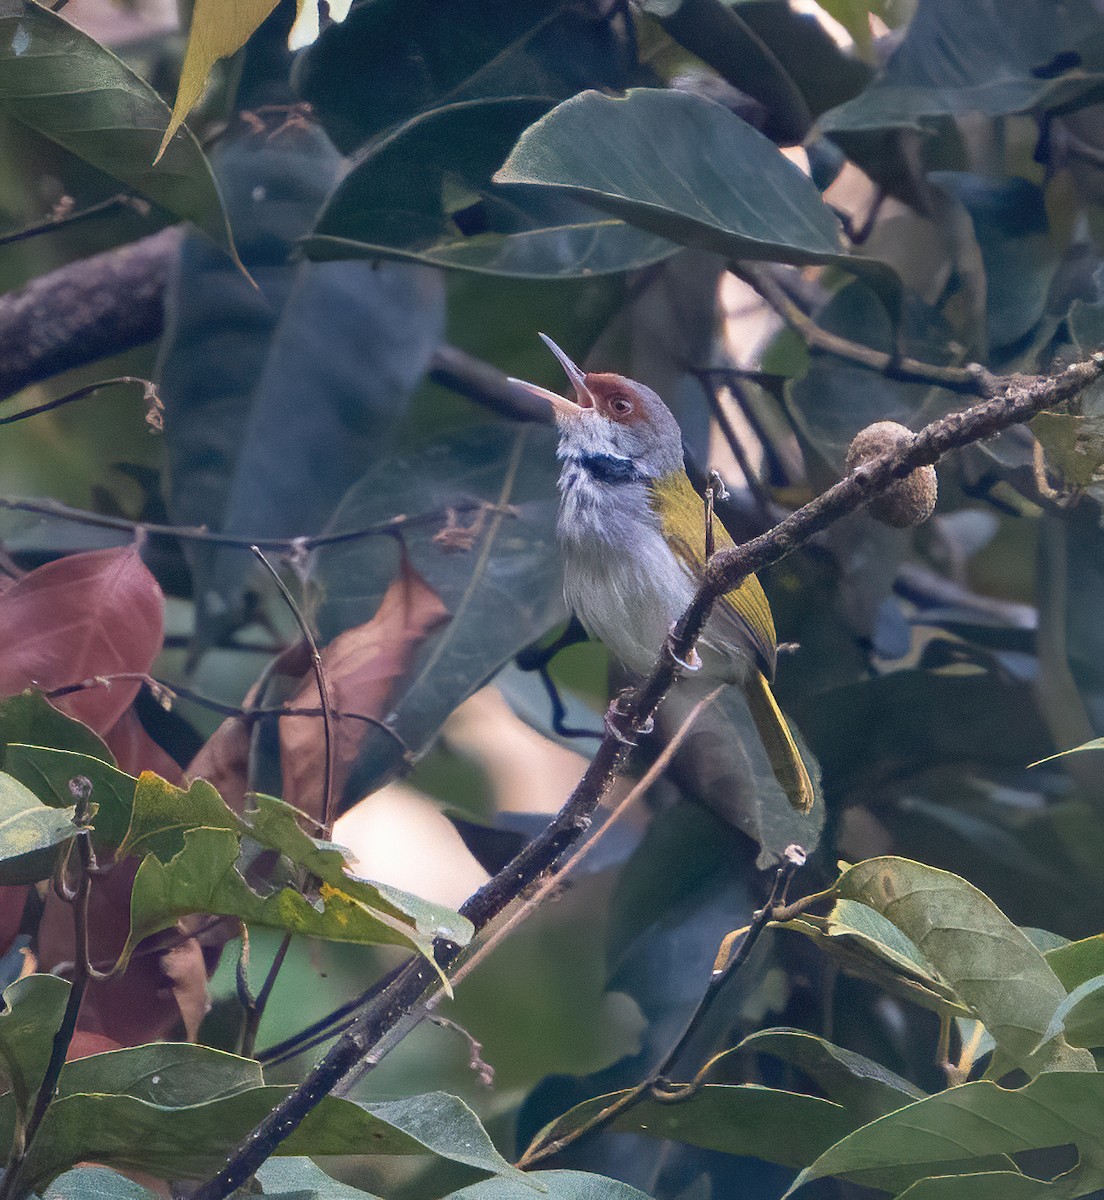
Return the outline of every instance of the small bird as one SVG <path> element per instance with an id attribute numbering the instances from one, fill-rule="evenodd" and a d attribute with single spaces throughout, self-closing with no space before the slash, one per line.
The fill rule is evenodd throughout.
<path id="1" fill-rule="evenodd" d="M 657 393 L 640 383 L 613 373 L 583 372 L 550 338 L 540 335 L 567 372 L 575 396 L 573 401 L 537 385 L 516 381 L 552 405 L 560 434 L 558 457 L 564 462 L 559 481 L 560 502 L 557 531 L 564 555 L 564 597 L 590 636 L 603 642 L 626 666 L 640 674 L 648 672 L 671 629 L 701 583 L 706 560 L 704 505 L 685 472 L 680 427 Z M 770 689 L 778 650 L 770 604 L 754 574 L 717 601 L 687 667 L 709 680 L 740 685 L 776 777 L 796 810 L 807 813 L 813 805 L 814 789 L 789 727 Z M 717 522 L 714 542 L 719 550 L 734 545 L 726 531 Z"/>

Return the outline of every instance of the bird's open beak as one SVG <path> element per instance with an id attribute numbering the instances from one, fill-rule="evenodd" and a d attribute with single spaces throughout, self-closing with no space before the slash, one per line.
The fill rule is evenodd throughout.
<path id="1" fill-rule="evenodd" d="M 586 384 L 586 373 L 580 368 L 548 337 L 541 332 L 540 337 L 553 353 L 563 367 L 568 376 L 573 388 L 575 400 L 567 399 L 548 389 L 522 380 L 510 379 L 514 383 L 524 388 L 532 394 L 551 403 L 558 414 L 578 416 L 581 410 L 594 407 L 594 399 Z"/>

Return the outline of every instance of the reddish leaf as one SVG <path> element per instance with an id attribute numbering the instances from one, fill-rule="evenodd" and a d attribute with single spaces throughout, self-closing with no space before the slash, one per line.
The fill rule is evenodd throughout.
<path id="1" fill-rule="evenodd" d="M 219 726 L 188 765 L 185 775 L 186 782 L 202 779 L 210 783 L 232 809 L 239 813 L 243 812 L 249 772 L 250 732 L 247 722 L 239 717 L 228 717 Z"/>
<path id="2" fill-rule="evenodd" d="M 323 668 L 335 710 L 382 720 L 416 650 L 429 633 L 451 617 L 447 607 L 404 557 L 399 576 L 391 583 L 372 621 L 339 634 L 322 652 Z M 280 720 L 281 760 L 285 801 L 315 816 L 321 817 L 325 748 L 322 721 L 314 717 L 288 717 Z M 347 717 L 333 720 L 333 789 L 337 794 L 351 772 L 367 727 L 363 722 Z M 317 708 L 321 704 L 316 680 L 311 672 L 287 706 Z"/>
<path id="3" fill-rule="evenodd" d="M 31 571 L 0 595 L 0 639 L 5 649 L 0 664 L 0 695 L 13 695 L 34 684 L 47 691 L 95 676 L 147 672 L 162 646 L 164 601 L 158 584 L 141 560 L 136 545 L 122 548 L 74 554 Z M 141 684 L 136 681 L 119 681 L 110 686 L 98 686 L 58 699 L 57 706 L 101 734 L 111 730 L 130 706 Z"/>
<path id="4" fill-rule="evenodd" d="M 118 1045 L 138 1045 L 167 1037 L 183 1023 L 190 1036 L 207 1005 L 206 982 L 218 961 L 215 949 L 237 934 L 237 922 L 197 917 L 141 943 L 125 972 L 106 981 L 90 981 L 79 1013 L 78 1031 L 108 1038 Z M 95 879 L 89 902 L 90 957 L 94 966 L 104 971 L 114 963 L 126 940 L 130 924 L 130 896 L 138 861 L 126 861 Z M 40 971 L 55 971 L 70 978 L 75 946 L 72 908 L 51 891 L 47 894 L 38 936 Z"/>
<path id="5" fill-rule="evenodd" d="M 11 946 L 20 930 L 26 900 L 29 889 L 28 885 L 11 885 L 9 886 L 0 886 L 0 955 L 5 954 Z"/>

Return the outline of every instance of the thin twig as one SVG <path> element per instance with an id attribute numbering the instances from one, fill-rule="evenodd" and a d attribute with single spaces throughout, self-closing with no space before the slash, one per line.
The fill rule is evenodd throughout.
<path id="1" fill-rule="evenodd" d="M 273 959 L 261 988 L 255 997 L 249 996 L 245 1009 L 241 1040 L 241 1054 L 246 1057 L 253 1057 L 256 1039 L 267 1004 L 291 944 L 291 932 L 284 935 Z M 248 959 L 244 954 L 241 962 L 247 965 Z M 243 950 L 247 943 L 243 936 Z"/>
<path id="2" fill-rule="evenodd" d="M 792 876 L 805 860 L 804 851 L 791 846 L 778 867 L 768 901 L 754 915 L 751 923 L 745 930 L 737 952 L 721 967 L 715 969 L 706 990 L 681 1034 L 648 1077 L 621 1094 L 587 1121 L 558 1137 L 538 1137 L 515 1164 L 522 1169 L 530 1168 L 607 1127 L 621 1115 L 645 1099 L 654 1098 L 668 1102 L 687 1098 L 701 1087 L 702 1074 L 689 1084 L 673 1089 L 668 1079 L 668 1074 L 691 1040 L 723 987 L 747 961 L 753 948 L 772 918 L 776 899 L 783 894 Z"/>
<path id="3" fill-rule="evenodd" d="M 141 385 L 148 405 L 146 419 L 148 424 L 160 430 L 160 405 L 155 386 L 150 380 L 127 375 L 110 378 L 92 383 L 62 396 L 34 407 L 0 417 L 0 425 L 10 424 L 37 416 L 93 395 L 109 387 L 131 384 Z"/>
<path id="4" fill-rule="evenodd" d="M 829 332 L 820 326 L 794 302 L 767 270 L 744 263 L 730 266 L 734 273 L 751 286 L 810 346 L 878 372 L 891 380 L 927 383 L 953 392 L 987 398 L 995 395 L 1002 381 L 980 365 L 972 364 L 965 367 L 943 366 L 880 351 Z"/>
<path id="5" fill-rule="evenodd" d="M 333 752 L 332 715 L 334 711 L 334 700 L 316 640 L 307 620 L 279 574 L 257 545 L 251 545 L 250 550 L 270 574 L 296 621 L 301 633 L 309 648 L 311 665 L 319 692 L 321 706 L 324 746 L 324 755 L 322 789 L 322 826 L 326 839 L 332 834 Z"/>
<path id="6" fill-rule="evenodd" d="M 766 533 L 738 547 L 717 553 L 706 569 L 703 583 L 659 655 L 647 680 L 618 711 L 612 705 L 608 716 L 624 730 L 639 731 L 649 720 L 676 677 L 675 656 L 686 661 L 717 599 L 756 571 L 777 562 L 832 523 L 859 508 L 920 465 L 934 464 L 948 451 L 979 441 L 1072 398 L 1104 374 L 1104 352 L 1048 378 L 1009 377 L 998 381 L 999 393 L 989 400 L 933 422 L 891 452 L 866 463 Z M 195 1192 L 192 1200 L 221 1200 L 245 1182 L 359 1060 L 378 1061 L 394 1041 L 398 1030 L 416 1022 L 414 1015 L 439 985 L 433 967 L 418 958 L 399 971 L 299 1085 L 264 1118 L 230 1157 L 227 1165 Z M 620 738 L 609 732 L 599 746 L 583 777 L 554 819 L 515 858 L 470 897 L 460 909 L 480 932 L 532 886 L 580 836 L 624 759 L 625 748 Z M 460 948 L 440 940 L 436 945 L 437 965 L 446 970 L 459 956 Z"/>
<path id="7" fill-rule="evenodd" d="M 132 536 L 140 535 L 173 537 L 183 540 L 250 550 L 254 545 L 265 551 L 304 553 L 320 547 L 355 541 L 374 536 L 393 536 L 403 529 L 421 527 L 448 521 L 448 509 L 412 515 L 400 514 L 371 525 L 331 533 L 285 538 L 258 538 L 254 536 L 220 533 L 203 526 L 178 526 L 139 521 L 73 508 L 50 499 L 0 496 L 0 509 L 27 512 L 84 525 L 120 531 Z M 484 510 L 508 516 L 518 515 L 513 507 L 474 502 L 450 506 L 453 515 Z"/>
<path id="8" fill-rule="evenodd" d="M 150 208 L 148 203 L 140 198 L 124 193 L 120 193 L 82 209 L 65 212 L 42 221 L 0 236 L 0 247 L 16 243 L 88 220 L 118 207 L 129 207 L 142 216 L 148 215 Z"/>
<path id="9" fill-rule="evenodd" d="M 22 1167 L 55 1095 L 60 1077 L 76 1027 L 88 981 L 98 976 L 89 959 L 88 910 L 93 875 L 96 867 L 89 826 L 93 785 L 87 777 L 79 775 L 69 780 L 69 787 L 75 802 L 74 823 L 78 830 L 74 840 L 78 863 L 78 879 L 75 887 L 71 887 L 61 876 L 66 870 L 70 855 L 66 855 L 59 864 L 56 893 L 72 905 L 75 947 L 73 978 L 61 1023 L 53 1038 L 50 1057 L 23 1135 L 13 1153 L 0 1188 L 0 1200 L 20 1194 Z"/>

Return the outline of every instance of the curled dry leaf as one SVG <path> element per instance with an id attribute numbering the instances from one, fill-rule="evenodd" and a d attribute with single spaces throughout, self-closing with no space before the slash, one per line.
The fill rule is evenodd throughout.
<path id="1" fill-rule="evenodd" d="M 146 940 L 138 949 L 124 972 L 105 981 L 89 982 L 78 1020 L 78 1032 L 108 1039 L 117 1046 L 138 1045 L 168 1037 L 182 1025 L 187 1036 L 192 1038 L 207 1007 L 207 982 L 222 944 L 237 934 L 237 921 L 197 916 L 179 921 L 176 927 Z M 96 878 L 89 901 L 89 948 L 93 967 L 106 971 L 116 961 L 129 933 L 132 883 L 139 863 L 125 860 Z M 72 909 L 51 890 L 47 895 L 38 934 L 39 968 L 71 978 L 75 945 Z M 97 1052 L 97 1041 L 90 1037 L 85 1053 Z"/>
<path id="2" fill-rule="evenodd" d="M 339 635 L 322 652 L 323 667 L 335 712 L 354 713 L 376 720 L 384 719 L 415 652 L 427 635 L 451 617 L 446 605 L 404 557 L 398 576 L 390 585 L 373 619 Z M 281 759 L 285 801 L 315 816 L 322 816 L 325 740 L 320 717 L 287 717 L 280 720 Z M 350 775 L 367 725 L 353 717 L 333 717 L 333 788 L 336 795 Z M 322 704 L 313 672 L 289 702 L 289 707 L 318 708 Z"/>
<path id="3" fill-rule="evenodd" d="M 148 672 L 162 645 L 164 600 L 160 587 L 142 561 L 136 544 L 125 547 L 70 555 L 29 572 L 0 595 L 0 636 L 5 650 L 0 662 L 0 695 L 14 695 L 33 685 L 47 691 L 94 677 Z M 56 706 L 102 735 L 108 733 L 130 707 L 140 687 L 140 681 L 120 680 L 108 686 L 95 686 L 57 699 Z"/>

